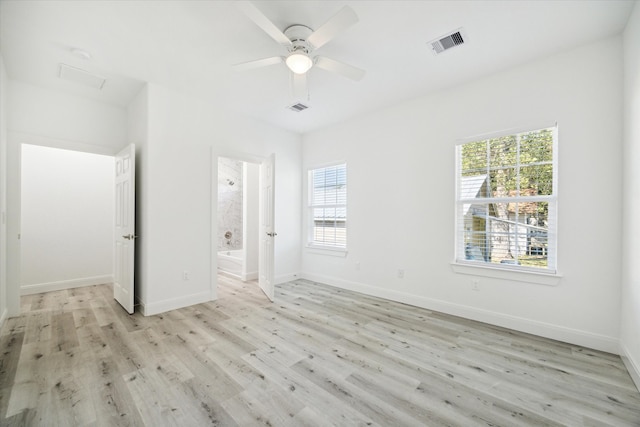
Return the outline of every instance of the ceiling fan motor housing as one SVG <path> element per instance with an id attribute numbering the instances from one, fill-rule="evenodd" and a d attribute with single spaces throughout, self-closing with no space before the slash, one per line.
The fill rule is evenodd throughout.
<path id="1" fill-rule="evenodd" d="M 303 52 L 309 55 L 313 49 L 311 45 L 307 41 L 308 37 L 313 33 L 312 29 L 306 26 L 296 24 L 289 27 L 285 29 L 284 33 L 291 41 L 292 45 L 288 47 L 290 52 Z"/>

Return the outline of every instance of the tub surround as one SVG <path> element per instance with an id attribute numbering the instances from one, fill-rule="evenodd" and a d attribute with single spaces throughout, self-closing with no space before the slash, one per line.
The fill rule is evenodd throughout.
<path id="1" fill-rule="evenodd" d="M 236 160 L 220 157 L 218 163 L 218 251 L 243 249 L 243 162 Z"/>

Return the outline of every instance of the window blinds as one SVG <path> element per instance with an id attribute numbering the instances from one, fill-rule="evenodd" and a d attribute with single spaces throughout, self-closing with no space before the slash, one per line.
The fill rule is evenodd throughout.
<path id="1" fill-rule="evenodd" d="M 310 230 L 310 244 L 317 245 L 346 248 L 347 188 L 346 163 L 328 167 L 310 170 L 310 217 L 311 221 Z"/>

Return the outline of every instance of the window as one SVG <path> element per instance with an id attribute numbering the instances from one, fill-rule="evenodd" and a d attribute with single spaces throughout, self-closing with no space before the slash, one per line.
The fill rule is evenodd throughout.
<path id="1" fill-rule="evenodd" d="M 309 245 L 331 248 L 346 249 L 346 232 L 347 192 L 346 163 L 332 166 L 309 170 L 309 216 L 310 220 L 309 233 Z"/>
<path id="2" fill-rule="evenodd" d="M 556 152 L 557 129 L 552 127 L 543 129 L 507 135 L 464 143 L 457 146 L 457 177 L 456 262 L 512 269 L 556 273 Z"/>

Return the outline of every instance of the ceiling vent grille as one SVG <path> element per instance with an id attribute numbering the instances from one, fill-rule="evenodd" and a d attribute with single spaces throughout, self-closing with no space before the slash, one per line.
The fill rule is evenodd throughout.
<path id="1" fill-rule="evenodd" d="M 301 112 L 309 108 L 310 107 L 301 103 L 297 103 L 287 107 L 289 109 L 296 112 Z"/>
<path id="2" fill-rule="evenodd" d="M 64 79 L 87 86 L 100 90 L 102 89 L 106 81 L 105 78 L 78 68 L 70 66 L 60 62 L 58 76 L 63 79 Z"/>
<path id="3" fill-rule="evenodd" d="M 437 39 L 430 42 L 429 43 L 434 54 L 439 54 L 454 47 L 463 45 L 465 42 L 466 36 L 464 33 L 462 27 L 449 34 L 441 37 Z"/>

